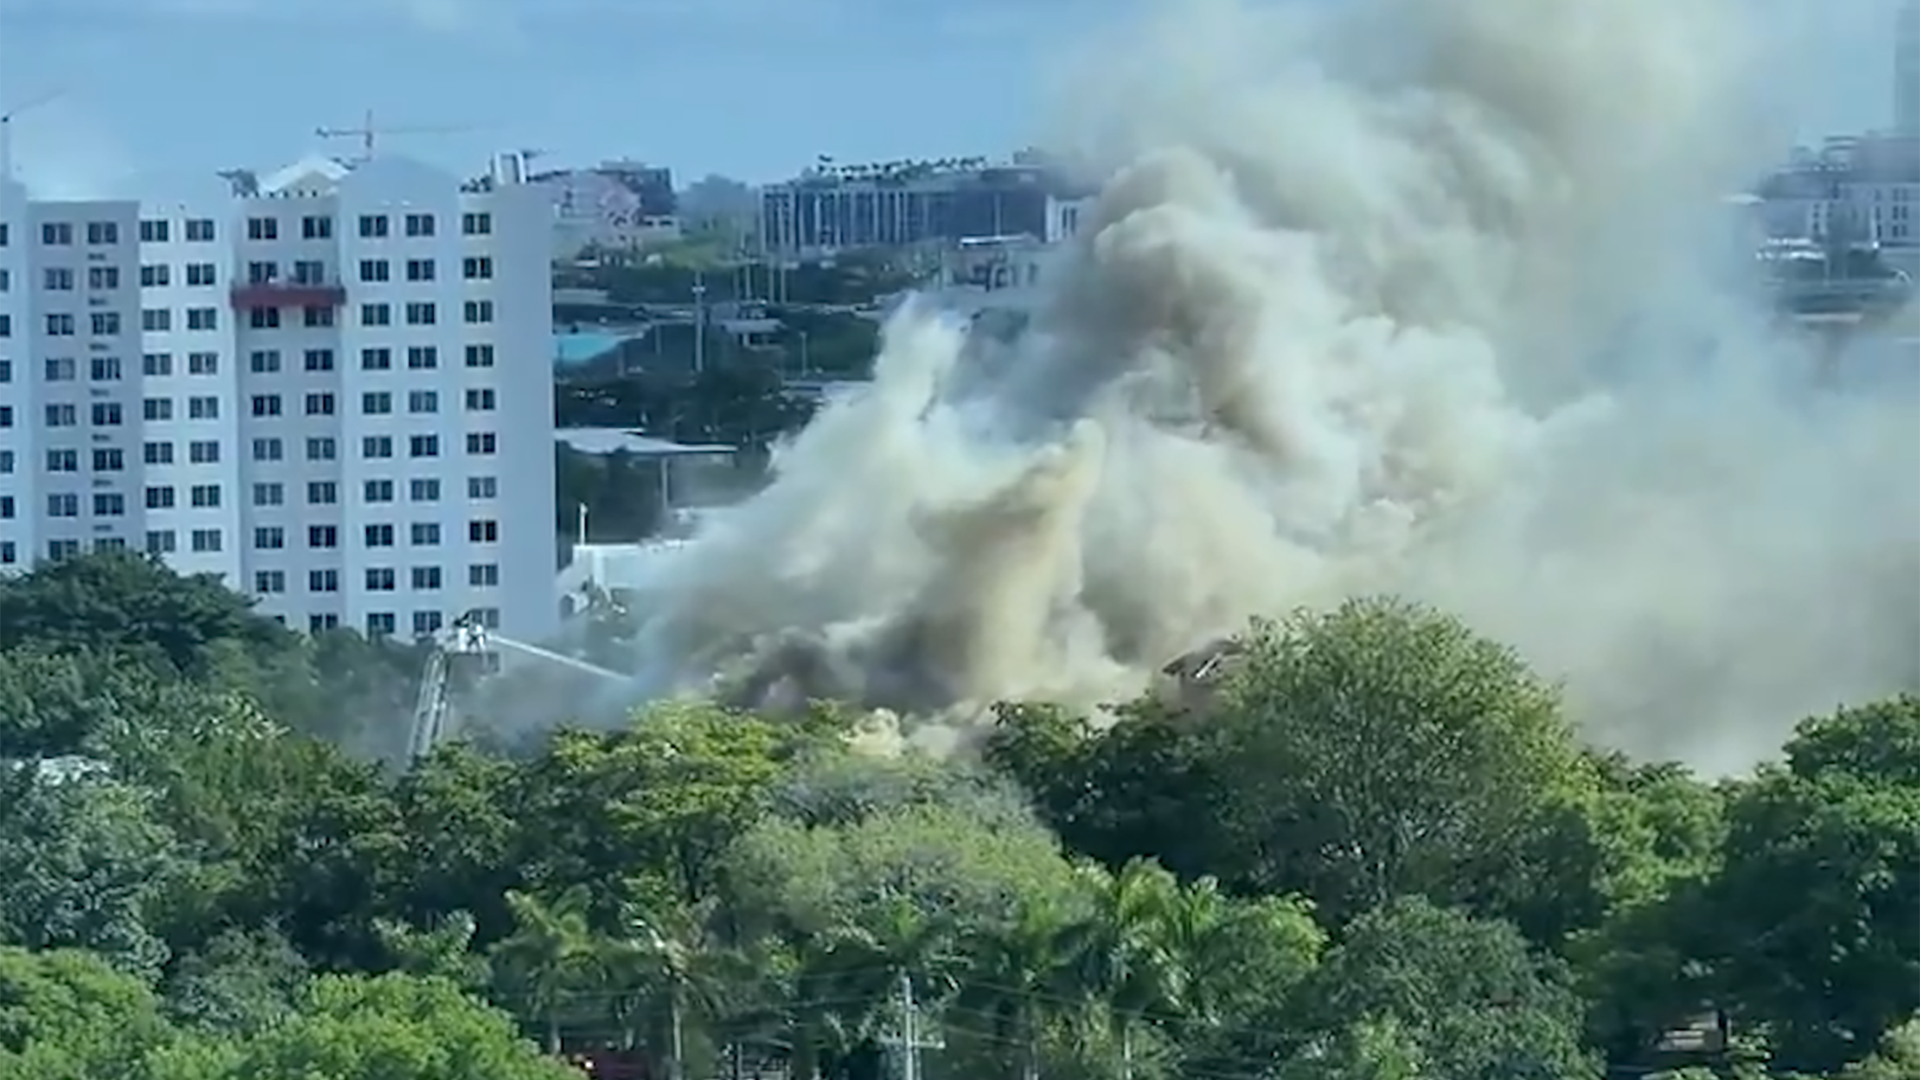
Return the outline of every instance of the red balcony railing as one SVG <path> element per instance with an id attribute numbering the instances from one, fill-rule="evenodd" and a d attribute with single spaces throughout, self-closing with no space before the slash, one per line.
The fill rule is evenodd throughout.
<path id="1" fill-rule="evenodd" d="M 274 282 L 237 285 L 230 290 L 231 306 L 240 310 L 272 308 L 339 307 L 346 302 L 346 291 L 343 285 L 326 283 Z"/>

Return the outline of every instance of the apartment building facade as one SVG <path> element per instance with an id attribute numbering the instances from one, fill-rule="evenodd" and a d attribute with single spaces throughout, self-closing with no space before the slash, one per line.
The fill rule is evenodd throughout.
<path id="1" fill-rule="evenodd" d="M 380 157 L 353 164 L 313 157 L 265 178 L 229 173 L 232 187 L 184 199 L 105 203 L 28 202 L 16 188 L 0 201 L 0 268 L 0 458 L 0 572 L 89 548 L 134 547 L 161 555 L 182 572 L 215 574 L 297 629 L 347 626 L 374 634 L 423 635 L 470 611 L 514 637 L 544 637 L 556 627 L 550 275 L 551 207 L 538 189 L 516 182 L 474 185 L 407 159 Z"/>

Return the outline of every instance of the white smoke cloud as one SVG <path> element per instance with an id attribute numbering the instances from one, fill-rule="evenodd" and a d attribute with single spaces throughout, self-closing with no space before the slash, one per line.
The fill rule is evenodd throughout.
<path id="1" fill-rule="evenodd" d="M 1161 663 L 1261 615 L 1365 592 L 1398 591 L 1454 610 L 1567 681 L 1573 707 L 1599 740 L 1734 769 L 1769 751 L 1798 716 L 1913 682 L 1920 659 L 1920 416 L 1913 399 L 1818 396 L 1808 356 L 1708 274 L 1719 194 L 1741 181 L 1752 128 L 1739 111 L 1756 40 L 1733 0 L 1356 0 L 1254 11 L 1226 3 L 1182 4 L 1071 70 L 1059 145 L 1109 182 L 1031 335 L 988 357 L 926 309 L 909 307 L 890 324 L 872 390 L 826 410 L 782 455 L 776 482 L 675 559 L 645 635 L 649 688 L 688 687 L 745 656 L 749 698 L 839 695 L 883 707 L 964 717 L 997 698 L 1048 698 L 1086 705 L 1141 689 Z"/>

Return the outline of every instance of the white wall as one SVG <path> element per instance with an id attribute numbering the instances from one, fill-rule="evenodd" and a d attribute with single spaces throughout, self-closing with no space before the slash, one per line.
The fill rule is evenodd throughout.
<path id="1" fill-rule="evenodd" d="M 455 177 L 406 160 L 381 158 L 349 170 L 315 158 L 273 176 L 249 199 L 219 189 L 162 204 L 2 203 L 13 241 L 0 252 L 12 286 L 0 299 L 15 336 L 0 340 L 0 358 L 12 366 L 0 400 L 15 411 L 0 446 L 15 453 L 15 473 L 0 477 L 0 494 L 39 512 L 0 522 L 0 544 L 12 544 L 17 567 L 50 553 L 50 544 L 122 542 L 163 552 L 179 570 L 215 572 L 299 629 L 339 624 L 409 636 L 478 608 L 513 637 L 542 637 L 556 627 L 549 259 L 551 214 L 539 191 L 522 185 L 464 193 Z M 43 222 L 71 221 L 82 235 L 87 222 L 114 221 L 119 243 L 61 249 L 20 243 Z M 83 318 L 111 309 L 121 317 L 118 335 L 21 336 L 67 306 Z M 69 262 L 79 269 L 81 290 L 69 295 L 20 289 L 22 282 Z M 85 461 L 74 479 L 44 472 L 46 450 L 75 439 Z M 84 404 L 74 432 L 45 427 L 45 405 Z M 122 448 L 126 467 L 111 476 L 92 473 L 92 449 Z M 72 353 L 78 362 L 73 383 L 40 379 L 45 362 Z M 47 495 L 81 495 L 78 518 L 47 516 Z M 86 291 L 88 267 L 116 268 L 120 289 Z M 91 357 L 119 358 L 121 379 L 89 379 Z M 94 493 L 124 495 L 124 515 L 94 514 Z M 122 424 L 93 423 L 93 405 L 120 405 Z M 235 295 L 270 269 L 274 293 Z M 297 272 L 306 271 L 331 292 L 299 289 Z M 432 222 L 431 235 L 409 235 L 408 216 Z"/>

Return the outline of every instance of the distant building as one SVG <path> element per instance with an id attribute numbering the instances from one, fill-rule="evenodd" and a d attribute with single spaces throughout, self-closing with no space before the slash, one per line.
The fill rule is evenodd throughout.
<path id="1" fill-rule="evenodd" d="M 683 234 L 671 169 L 615 160 L 587 169 L 551 171 L 534 175 L 530 182 L 546 192 L 552 203 L 554 216 L 553 255 L 557 258 L 571 258 L 588 249 L 639 250 L 677 241 Z"/>
<path id="2" fill-rule="evenodd" d="M 1832 138 L 1818 151 L 1802 151 L 1788 166 L 1761 182 L 1755 193 L 1760 197 L 1755 209 L 1768 240 L 1806 240 L 1818 243 L 1853 243 L 1877 246 L 1888 265 L 1920 280 L 1920 137 L 1893 136 Z"/>
<path id="3" fill-rule="evenodd" d="M 549 570 L 555 560 L 549 209 L 538 191 L 518 182 L 517 160 L 474 184 L 407 159 L 382 156 L 351 162 L 315 156 L 268 175 L 238 170 L 174 197 L 110 202 L 31 201 L 22 187 L 0 180 L 0 573 L 92 548 L 144 548 L 184 573 L 211 572 L 290 625 L 314 631 L 340 625 L 401 637 L 430 633 L 470 610 L 515 637 L 540 639 L 556 621 Z"/>
<path id="4" fill-rule="evenodd" d="M 1084 193 L 1072 190 L 1046 165 L 1033 163 L 989 164 L 980 158 L 929 162 L 901 162 L 856 166 L 821 165 L 793 180 L 765 187 L 761 194 L 759 239 L 767 254 L 783 258 L 806 258 L 865 248 L 911 246 L 1013 236 L 1047 240 L 1061 233 L 1068 210 Z"/>

